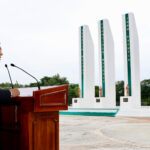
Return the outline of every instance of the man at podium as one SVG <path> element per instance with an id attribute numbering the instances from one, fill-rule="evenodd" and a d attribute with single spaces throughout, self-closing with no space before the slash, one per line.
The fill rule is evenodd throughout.
<path id="1" fill-rule="evenodd" d="M 11 100 L 11 97 L 16 97 L 20 95 L 20 93 L 18 89 L 16 88 L 14 89 L 8 90 L 4 90 L 0 89 L 0 101 L 7 101 L 7 102 Z M 0 61 L 1 59 L 2 54 L 3 55 L 1 46 L 0 49 Z"/>

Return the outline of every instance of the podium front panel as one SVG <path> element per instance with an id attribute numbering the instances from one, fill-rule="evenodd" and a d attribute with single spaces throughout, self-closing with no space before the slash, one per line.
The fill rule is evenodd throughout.
<path id="1" fill-rule="evenodd" d="M 35 112 L 43 112 L 52 111 L 67 110 L 68 108 L 68 86 L 66 85 L 62 85 L 64 86 L 59 86 L 47 89 L 36 91 L 33 92 L 33 96 L 35 100 L 34 111 Z"/>

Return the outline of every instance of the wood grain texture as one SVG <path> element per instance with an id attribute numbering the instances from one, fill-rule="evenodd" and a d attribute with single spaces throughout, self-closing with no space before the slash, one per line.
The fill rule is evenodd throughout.
<path id="1" fill-rule="evenodd" d="M 1 103 L 0 106 L 0 150 L 59 150 L 59 110 L 63 110 L 68 109 L 68 88 L 65 84 L 64 86 L 60 86 L 44 90 L 36 91 L 34 92 L 34 96 L 32 97 L 22 97 L 12 98 L 12 101 L 9 103 Z"/>
<path id="2" fill-rule="evenodd" d="M 53 112 L 35 113 L 31 113 L 30 115 L 29 128 L 30 132 L 29 139 L 29 146 L 30 144 L 29 150 L 43 150 L 41 149 L 48 150 L 59 150 L 59 112 L 57 111 L 58 112 Z"/>
<path id="3" fill-rule="evenodd" d="M 33 94 L 34 99 L 36 99 L 34 107 L 34 111 L 37 112 L 43 112 L 52 111 L 67 110 L 68 108 L 68 87 L 67 85 L 64 85 L 56 87 L 52 88 L 46 89 L 45 90 L 35 91 Z"/>

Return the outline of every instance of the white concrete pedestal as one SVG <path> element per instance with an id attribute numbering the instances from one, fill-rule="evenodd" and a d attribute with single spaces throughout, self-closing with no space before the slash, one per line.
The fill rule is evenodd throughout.
<path id="1" fill-rule="evenodd" d="M 85 98 L 73 98 L 72 101 L 72 107 L 75 108 L 98 108 L 100 107 L 95 107 L 96 105 L 96 98 L 89 98 L 91 99 Z M 97 99 L 97 103 L 101 104 L 100 103 L 100 99 Z"/>
<path id="2" fill-rule="evenodd" d="M 97 105 L 101 108 L 116 108 L 116 102 L 114 101 L 114 97 L 110 98 L 105 97 L 98 97 L 97 100 L 99 98 L 100 100 L 101 105 L 100 103 L 100 106 L 99 104 Z"/>
<path id="3" fill-rule="evenodd" d="M 107 99 L 103 97 L 96 97 L 94 98 L 87 99 L 85 98 L 73 98 L 72 101 L 72 107 L 75 108 L 116 108 L 115 104 L 116 103 L 112 104 L 111 105 L 112 101 Z"/>
<path id="4" fill-rule="evenodd" d="M 134 102 L 136 101 L 134 100 L 135 98 L 131 96 L 122 96 L 124 97 L 120 97 L 120 108 L 121 110 L 125 110 L 136 109 L 141 108 L 140 104 Z"/>

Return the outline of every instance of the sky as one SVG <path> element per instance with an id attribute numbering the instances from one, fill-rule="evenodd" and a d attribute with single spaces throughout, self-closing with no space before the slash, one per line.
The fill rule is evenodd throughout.
<path id="1" fill-rule="evenodd" d="M 52 76 L 58 73 L 63 77 L 67 77 L 70 83 L 79 83 L 79 39 L 78 30 L 80 25 L 88 25 L 90 29 L 95 49 L 95 84 L 98 85 L 98 33 L 98 26 L 97 22 L 102 19 L 108 19 L 110 24 L 114 40 L 115 48 L 115 79 L 116 81 L 124 79 L 123 64 L 122 19 L 123 13 L 134 12 L 139 37 L 140 51 L 140 76 L 141 80 L 150 78 L 150 26 L 150 20 L 149 15 L 150 13 L 149 0 L 0 0 L 0 42 L 4 54 L 0 63 L 0 83 L 5 82 L 9 82 L 9 79 L 7 71 L 3 65 L 13 63 L 24 69 L 39 79 L 45 76 Z M 16 69 L 9 66 L 13 82 L 17 82 L 23 84 L 27 84 L 36 81 L 19 70 Z"/>

